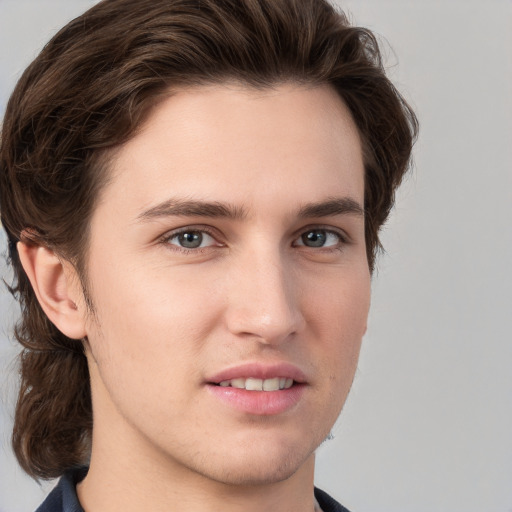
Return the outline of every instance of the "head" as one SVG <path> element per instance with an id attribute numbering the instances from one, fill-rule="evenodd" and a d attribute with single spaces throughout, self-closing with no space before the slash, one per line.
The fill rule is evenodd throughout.
<path id="1" fill-rule="evenodd" d="M 282 111 L 291 117 L 294 102 L 311 117 L 315 106 L 327 112 L 329 104 L 350 125 L 353 144 L 361 158 L 364 264 L 371 274 L 380 245 L 378 234 L 393 205 L 394 194 L 408 166 L 417 127 L 415 116 L 385 75 L 376 39 L 368 30 L 350 26 L 346 18 L 322 0 L 174 0 L 104 0 L 61 30 L 47 45 L 22 76 L 8 104 L 3 124 L 0 155 L 1 219 L 9 239 L 9 254 L 16 280 L 11 289 L 21 304 L 22 316 L 15 333 L 24 348 L 21 357 L 21 387 L 16 411 L 13 445 L 22 467 L 32 476 L 50 478 L 88 460 L 92 428 L 92 408 L 87 359 L 88 343 L 80 339 L 89 333 L 58 328 L 43 310 L 20 260 L 19 241 L 27 247 L 43 247 L 58 258 L 75 278 L 84 302 L 77 306 L 87 309 L 87 326 L 104 325 L 95 292 L 100 273 L 93 261 L 103 258 L 95 237 L 96 221 L 116 188 L 123 179 L 123 168 L 139 155 L 136 150 L 155 138 L 147 136 L 156 127 L 173 130 L 162 118 L 162 111 L 180 120 L 180 108 L 175 106 L 183 95 L 191 106 L 185 113 L 204 112 L 207 100 L 234 112 L 241 104 L 249 113 Z M 229 116 L 225 119 L 226 133 L 237 134 L 237 120 Z M 212 109 L 207 120 L 211 126 L 223 111 Z M 226 173 L 219 178 L 232 180 Z M 178 138 L 176 144 L 188 145 Z"/>

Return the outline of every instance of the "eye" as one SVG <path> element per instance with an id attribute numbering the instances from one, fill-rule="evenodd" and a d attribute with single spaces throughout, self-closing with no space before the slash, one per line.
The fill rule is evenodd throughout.
<path id="1" fill-rule="evenodd" d="M 197 249 L 217 245 L 216 240 L 211 235 L 204 231 L 198 230 L 191 230 L 189 229 L 173 234 L 166 239 L 167 243 L 177 246 L 184 249 Z"/>
<path id="2" fill-rule="evenodd" d="M 312 229 L 305 232 L 296 240 L 295 245 L 313 248 L 335 247 L 344 241 L 341 235 L 333 231 L 322 229 Z"/>

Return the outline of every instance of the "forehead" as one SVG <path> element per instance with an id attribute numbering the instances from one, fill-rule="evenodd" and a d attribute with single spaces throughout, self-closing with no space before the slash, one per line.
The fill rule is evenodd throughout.
<path id="1" fill-rule="evenodd" d="M 260 90 L 235 84 L 189 88 L 172 92 L 155 107 L 137 135 L 117 151 L 112 163 L 112 179 L 105 192 L 109 197 L 116 196 L 122 203 L 132 199 L 136 208 L 147 208 L 171 195 L 250 204 L 260 196 L 268 201 L 274 200 L 286 191 L 299 193 L 305 202 L 317 198 L 307 196 L 347 195 L 362 201 L 364 190 L 364 174 L 360 137 L 349 110 L 334 89 L 329 86 L 310 87 L 286 84 Z"/>

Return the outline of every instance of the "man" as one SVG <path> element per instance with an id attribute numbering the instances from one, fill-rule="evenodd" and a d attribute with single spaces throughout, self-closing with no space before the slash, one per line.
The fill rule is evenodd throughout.
<path id="1" fill-rule="evenodd" d="M 33 477 L 65 477 L 39 510 L 210 510 L 279 511 L 346 510 L 314 486 L 314 453 L 337 419 L 351 386 L 370 302 L 370 278 L 378 245 L 378 231 L 391 209 L 394 192 L 406 170 L 416 130 L 416 118 L 384 75 L 376 42 L 367 30 L 350 27 L 345 18 L 321 0 L 104 0 L 60 31 L 23 75 L 12 96 L 5 115 L 0 156 L 2 221 L 8 236 L 16 281 L 14 289 L 24 312 L 15 334 L 25 348 L 21 360 L 21 386 L 12 441 L 21 466 Z"/>

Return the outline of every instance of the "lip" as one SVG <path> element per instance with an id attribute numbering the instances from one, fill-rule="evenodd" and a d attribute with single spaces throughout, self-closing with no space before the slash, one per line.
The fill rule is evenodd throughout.
<path id="1" fill-rule="evenodd" d="M 247 378 L 268 379 L 278 377 L 292 378 L 296 383 L 305 384 L 307 380 L 305 373 L 298 367 L 290 363 L 282 362 L 270 364 L 264 364 L 256 362 L 249 362 L 236 366 L 227 368 L 206 378 L 207 383 L 212 384 L 218 384 L 223 381 L 230 380 L 237 378 Z"/>
<path id="2" fill-rule="evenodd" d="M 303 371 L 293 364 L 283 362 L 274 364 L 248 363 L 227 368 L 209 377 L 205 385 L 207 391 L 224 405 L 239 412 L 252 415 L 266 416 L 282 414 L 294 408 L 300 401 L 307 387 L 307 379 Z M 286 377 L 294 380 L 293 386 L 287 389 L 272 391 L 251 391 L 230 387 L 219 386 L 220 382 L 237 378 L 250 378 L 265 379 L 279 377 Z"/>

